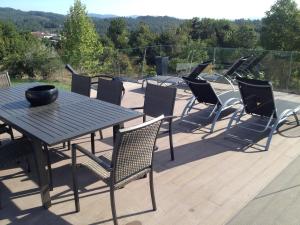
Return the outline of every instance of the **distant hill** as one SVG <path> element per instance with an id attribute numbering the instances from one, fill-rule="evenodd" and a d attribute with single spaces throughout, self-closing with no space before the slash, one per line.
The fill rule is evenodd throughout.
<path id="1" fill-rule="evenodd" d="M 37 11 L 31 11 L 27 12 L 10 8 L 0 8 L 0 20 L 5 21 L 10 21 L 16 25 L 19 30 L 26 31 L 40 31 L 57 32 L 62 29 L 65 17 L 64 15 L 53 13 Z M 172 27 L 178 27 L 184 20 L 166 16 L 162 17 L 144 16 L 136 16 L 132 17 L 122 17 L 126 20 L 129 30 L 133 30 L 137 28 L 138 24 L 141 22 L 148 24 L 151 30 L 159 33 L 163 31 Z M 111 20 L 119 16 L 111 15 L 89 14 L 95 24 L 97 30 L 99 34 L 105 34 L 109 26 Z"/>
<path id="2" fill-rule="evenodd" d="M 60 14 L 45 12 L 33 11 L 25 12 L 23 11 L 10 8 L 1 8 L 0 6 L 0 20 L 6 21 L 10 21 L 16 25 L 20 30 L 25 31 L 56 31 L 61 29 L 62 28 L 65 16 Z"/>
<path id="3" fill-rule="evenodd" d="M 149 25 L 150 28 L 153 32 L 160 33 L 165 30 L 167 30 L 171 28 L 177 27 L 185 21 L 183 20 L 172 17 L 162 16 L 153 17 L 155 16 L 139 16 L 135 17 L 121 17 L 124 18 L 127 24 L 129 30 L 135 30 L 140 22 L 142 22 Z M 102 19 L 100 20 L 97 18 L 92 18 L 96 26 L 98 33 L 102 34 L 106 33 L 110 23 L 113 18 Z"/>
<path id="4" fill-rule="evenodd" d="M 115 18 L 118 17 L 118 16 L 110 14 L 100 14 L 92 13 L 88 13 L 88 16 L 91 17 L 103 19 L 111 18 Z"/>
<path id="5" fill-rule="evenodd" d="M 40 31 L 55 32 L 59 32 L 63 27 L 65 16 L 60 14 L 52 13 L 48 12 L 34 11 L 25 12 L 11 8 L 0 8 L 0 20 L 6 21 L 10 21 L 16 25 L 19 30 L 24 31 Z M 123 17 L 127 24 L 129 30 L 135 30 L 140 22 L 142 22 L 149 25 L 150 28 L 153 32 L 160 33 L 165 30 L 176 27 L 180 26 L 185 20 L 180 19 L 172 17 L 164 16 L 132 16 L 128 17 Z M 95 24 L 98 33 L 104 35 L 107 30 L 112 19 L 113 19 L 119 16 L 107 14 L 109 15 L 96 14 L 92 13 L 88 14 L 92 19 Z M 260 20 L 250 20 L 240 19 L 233 21 L 237 24 L 253 24 L 256 28 L 257 31 L 260 30 L 261 22 Z"/>

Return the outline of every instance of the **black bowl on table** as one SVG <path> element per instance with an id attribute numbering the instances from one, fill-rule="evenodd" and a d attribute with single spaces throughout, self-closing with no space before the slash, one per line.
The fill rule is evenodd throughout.
<path id="1" fill-rule="evenodd" d="M 53 102 L 57 99 L 58 95 L 58 90 L 55 86 L 51 85 L 40 85 L 28 89 L 27 91 L 26 89 L 25 95 L 26 99 L 30 102 L 32 106 L 38 106 L 45 105 L 49 104 Z"/>

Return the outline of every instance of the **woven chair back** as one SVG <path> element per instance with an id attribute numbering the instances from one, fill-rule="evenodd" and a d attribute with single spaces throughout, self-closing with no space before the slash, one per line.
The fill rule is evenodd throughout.
<path id="1" fill-rule="evenodd" d="M 114 183 L 118 183 L 135 176 L 139 174 L 149 170 L 152 168 L 153 154 L 155 144 L 157 136 L 161 123 L 163 116 L 157 118 L 132 128 L 120 130 L 117 134 L 117 138 L 115 144 L 113 154 L 113 171 Z"/>

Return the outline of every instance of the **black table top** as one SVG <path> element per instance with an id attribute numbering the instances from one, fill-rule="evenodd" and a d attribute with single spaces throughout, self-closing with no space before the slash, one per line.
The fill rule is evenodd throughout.
<path id="1" fill-rule="evenodd" d="M 53 103 L 45 106 L 31 107 L 29 102 L 25 99 L 25 91 L 30 87 L 40 85 L 37 83 L 29 83 L 4 89 L 0 89 L 0 119 L 14 127 L 21 132 L 39 140 L 49 145 L 53 145 L 85 135 L 96 131 L 105 128 L 125 122 L 142 116 L 142 113 L 136 111 L 95 99 L 92 99 L 75 93 L 59 90 L 59 94 L 57 100 Z"/>

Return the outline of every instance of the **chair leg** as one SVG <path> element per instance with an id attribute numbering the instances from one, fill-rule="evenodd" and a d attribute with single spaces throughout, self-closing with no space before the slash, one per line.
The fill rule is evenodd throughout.
<path id="1" fill-rule="evenodd" d="M 1 198 L 2 200 L 1 195 L 1 184 L 0 186 L 0 211 L 2 208 L 2 201 Z"/>
<path id="2" fill-rule="evenodd" d="M 153 181 L 153 171 L 152 168 L 149 175 L 149 179 L 150 189 L 151 197 L 153 209 L 153 211 L 156 211 L 157 210 L 155 198 L 154 188 Z"/>
<path id="3" fill-rule="evenodd" d="M 265 148 L 265 151 L 268 151 L 273 135 L 273 134 L 277 128 L 278 124 L 278 122 L 280 118 L 277 118 L 277 121 L 274 123 L 268 136 Z"/>
<path id="4" fill-rule="evenodd" d="M 221 106 L 218 111 L 217 111 L 215 116 L 211 124 L 210 133 L 213 133 L 215 125 L 216 125 L 217 121 L 219 118 L 223 110 L 223 106 Z"/>
<path id="5" fill-rule="evenodd" d="M 171 160 L 173 161 L 175 159 L 174 154 L 173 142 L 172 131 L 172 122 L 169 122 L 169 133 L 168 131 L 169 135 L 170 148 Z"/>
<path id="6" fill-rule="evenodd" d="M 66 143 L 64 141 L 63 143 L 63 148 L 67 147 L 66 146 Z"/>
<path id="7" fill-rule="evenodd" d="M 71 141 L 69 141 L 67 142 L 68 146 L 68 150 L 72 149 L 71 148 Z"/>
<path id="8" fill-rule="evenodd" d="M 14 136 L 13 131 L 11 126 L 9 126 L 9 135 L 10 135 L 12 140 L 14 140 Z"/>
<path id="9" fill-rule="evenodd" d="M 77 168 L 76 159 L 76 154 L 75 150 L 72 149 L 72 173 L 73 189 L 75 204 L 76 213 L 77 212 L 81 211 L 80 210 L 79 198 L 78 193 L 78 184 L 76 170 L 77 170 L 76 166 Z"/>
<path id="10" fill-rule="evenodd" d="M 110 195 L 111 207 L 113 219 L 114 225 L 118 225 L 116 212 L 115 201 L 114 188 L 112 185 L 110 188 Z"/>
<path id="11" fill-rule="evenodd" d="M 297 116 L 296 112 L 294 112 L 293 115 L 297 123 L 298 126 L 299 124 L 299 120 Z"/>
<path id="12" fill-rule="evenodd" d="M 91 133 L 91 150 L 94 155 L 95 153 L 95 133 Z"/>
<path id="13" fill-rule="evenodd" d="M 99 130 L 99 134 L 101 141 L 103 138 L 103 134 L 102 130 Z"/>
<path id="14" fill-rule="evenodd" d="M 46 153 L 47 157 L 47 164 L 49 176 L 49 185 L 50 191 L 53 191 L 53 179 L 52 170 L 51 163 L 50 152 L 47 145 L 45 143 L 44 145 L 44 149 Z"/>
<path id="15" fill-rule="evenodd" d="M 29 174 L 31 171 L 30 163 L 28 158 L 26 156 L 26 160 L 25 158 L 27 167 L 26 169 Z"/>

